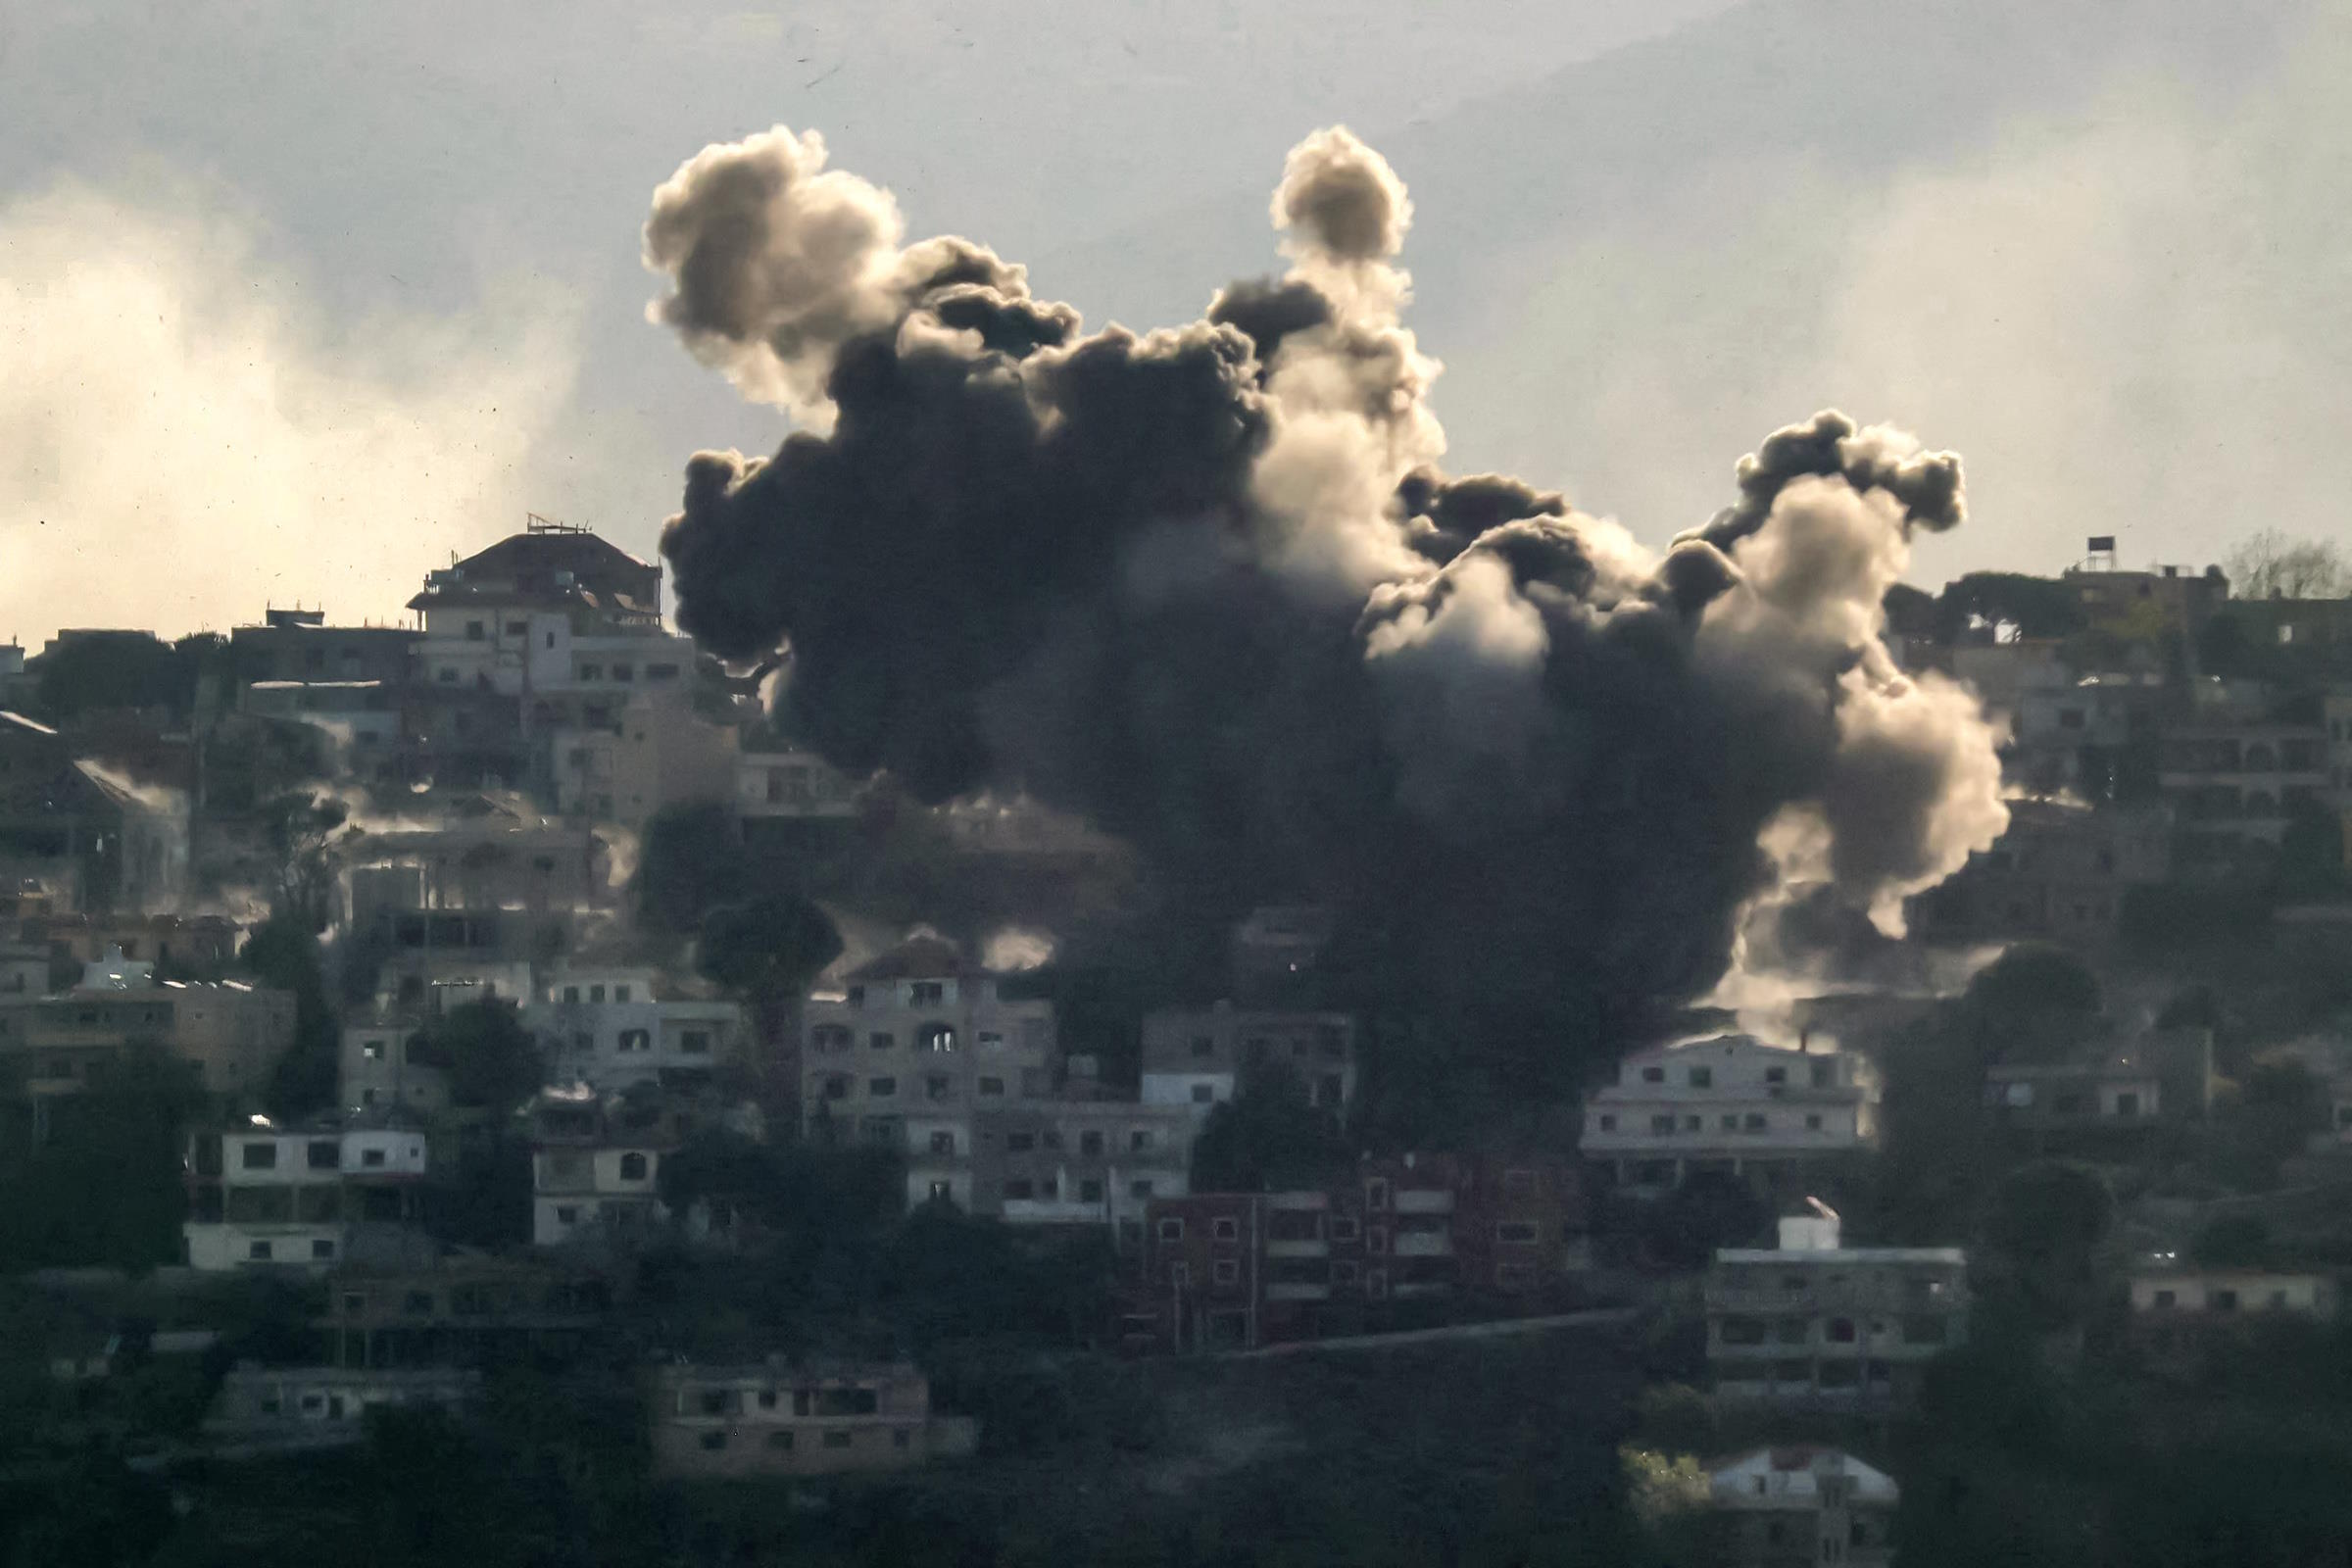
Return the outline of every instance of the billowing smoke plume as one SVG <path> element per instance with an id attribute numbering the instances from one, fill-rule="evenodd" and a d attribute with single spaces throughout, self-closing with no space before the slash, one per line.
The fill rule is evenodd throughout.
<path id="1" fill-rule="evenodd" d="M 1016 784 L 1129 840 L 1205 915 L 1280 899 L 1333 903 L 1360 971 L 1437 1007 L 1605 1033 L 1720 977 L 1741 913 L 1802 881 L 1891 927 L 1905 895 L 1938 881 L 2005 825 L 1991 732 L 1964 690 L 1898 671 L 1883 644 L 1881 604 L 1917 529 L 1948 529 L 1964 514 L 1958 460 L 1830 412 L 1774 435 L 1738 466 L 1735 504 L 1655 558 L 1621 528 L 1510 477 L 1445 475 L 1445 438 L 1426 398 L 1439 369 L 1399 320 L 1410 281 L 1395 265 L 1412 211 L 1390 166 L 1343 128 L 1317 132 L 1293 153 L 1272 207 L 1290 272 L 1222 290 L 1200 321 L 1140 336 L 1116 325 L 1082 336 L 1075 312 L 1031 297 L 1023 270 L 961 239 L 908 245 L 889 195 L 823 163 L 821 142 L 781 130 L 703 152 L 658 192 L 645 254 L 674 286 L 654 312 L 750 391 L 817 416 L 767 461 L 700 453 L 662 545 L 675 566 L 681 624 L 719 656 L 748 661 L 790 646 L 782 717 L 840 766 L 889 770 L 926 799 Z"/>

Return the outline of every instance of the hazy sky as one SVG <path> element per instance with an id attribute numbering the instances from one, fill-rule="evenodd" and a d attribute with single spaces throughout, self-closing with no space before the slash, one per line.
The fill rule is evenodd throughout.
<path id="1" fill-rule="evenodd" d="M 1902 423 L 1968 458 L 1975 520 L 1921 553 L 1923 578 L 1998 561 L 2055 568 L 2092 532 L 2121 533 L 2128 559 L 2204 562 L 2257 527 L 2341 536 L 2328 457 L 2352 411 L 2352 323 L 2340 279 L 2352 196 L 2345 3 L 2216 7 L 2207 0 L 821 0 L 781 11 L 612 0 L 292 4 L 0 0 L 0 635 L 35 644 L 58 624 L 228 625 L 299 597 L 342 619 L 392 618 L 424 570 L 515 527 L 526 508 L 592 524 L 648 554 L 694 447 L 771 448 L 783 429 L 646 323 L 637 234 L 652 187 L 702 145 L 780 122 L 825 132 L 837 163 L 895 188 L 914 232 L 965 231 L 1031 265 L 1038 290 L 1139 327 L 1194 316 L 1219 281 L 1276 266 L 1264 199 L 1291 142 L 1342 119 L 1387 152 L 1414 192 L 1415 324 L 1448 368 L 1437 395 L 1457 468 L 1511 466 L 1659 542 L 1724 498 L 1732 463 L 1769 429 L 1829 403 Z"/>

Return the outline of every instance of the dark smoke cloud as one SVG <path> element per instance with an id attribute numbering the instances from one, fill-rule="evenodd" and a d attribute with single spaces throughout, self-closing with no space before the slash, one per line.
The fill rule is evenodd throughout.
<path id="1" fill-rule="evenodd" d="M 745 662 L 790 647 L 779 706 L 787 725 L 845 768 L 889 770 L 926 800 L 1018 786 L 1129 841 L 1202 918 L 1276 900 L 1327 900 L 1343 911 L 1342 945 L 1395 996 L 1497 1024 L 1553 1057 L 1707 989 L 1727 970 L 1742 918 L 1804 891 L 1893 925 L 1904 895 L 1939 880 L 2004 825 L 1991 733 L 1965 690 L 1899 672 L 1884 646 L 1882 602 L 1917 529 L 1953 526 L 1964 511 L 1957 460 L 1830 412 L 1771 437 L 1737 468 L 1737 503 L 1659 558 L 1560 496 L 1497 474 L 1448 478 L 1427 390 L 1439 371 L 1399 321 L 1408 282 L 1392 265 L 1411 218 L 1402 183 L 1346 130 L 1319 131 L 1292 155 L 1273 208 L 1292 272 L 1218 293 L 1205 319 L 1170 331 L 1082 333 L 1074 311 L 1030 297 L 1022 270 L 962 240 L 906 246 L 889 196 L 823 164 L 822 143 L 781 130 L 701 154 L 658 192 L 645 254 L 674 286 L 655 314 L 758 396 L 772 392 L 828 427 L 790 435 L 771 460 L 698 454 L 662 546 L 675 567 L 681 624 L 716 654 Z"/>

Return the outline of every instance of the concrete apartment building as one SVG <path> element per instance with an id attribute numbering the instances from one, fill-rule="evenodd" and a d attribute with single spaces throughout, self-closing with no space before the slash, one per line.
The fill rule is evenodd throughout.
<path id="1" fill-rule="evenodd" d="M 326 1279 L 326 1313 L 316 1322 L 337 1365 L 347 1368 L 464 1365 L 480 1366 L 574 1348 L 604 1321 L 614 1294 L 602 1274 L 533 1258 L 457 1253 L 407 1266 L 340 1265 Z"/>
<path id="2" fill-rule="evenodd" d="M 587 1087 L 544 1090 L 527 1109 L 533 1152 L 533 1245 L 544 1248 L 584 1247 L 626 1250 L 666 1227 L 670 1213 L 660 1198 L 660 1162 L 683 1142 L 683 1125 L 675 1114 L 632 1105 L 615 1096 L 604 1097 Z"/>
<path id="3" fill-rule="evenodd" d="M 729 799 L 737 762 L 737 731 L 711 722 L 695 712 L 682 684 L 633 696 L 613 714 L 611 728 L 584 728 L 561 732 L 550 741 L 557 812 L 567 817 L 588 816 L 638 830 L 665 808 Z"/>
<path id="4" fill-rule="evenodd" d="M 1197 1125 L 1189 1108 L 1107 1099 L 1057 1100 L 1007 1104 L 976 1111 L 973 1120 L 971 1209 L 1018 1225 L 1080 1225 L 1107 1227 L 1123 1247 L 1141 1242 L 1146 1212 L 1153 1200 L 1186 1195 L 1191 1148 Z M 935 1134 L 943 1153 L 952 1132 Z"/>
<path id="5" fill-rule="evenodd" d="M 2300 725 L 2265 722 L 2213 722 L 2174 727 L 2164 735 L 2160 753 L 2159 786 L 2182 835 L 2190 841 L 2255 841 L 2278 846 L 2298 810 L 2323 807 L 2330 800 L 2328 730 L 2321 724 Z"/>
<path id="6" fill-rule="evenodd" d="M 61 891 L 73 909 L 97 912 L 173 907 L 187 894 L 190 852 L 188 801 L 179 791 L 138 783 L 117 770 L 75 754 L 72 744 L 51 727 L 14 711 L 0 711 L 0 878 L 13 885 L 29 877 Z"/>
<path id="7" fill-rule="evenodd" d="M 1706 1561 L 1727 1568 L 1814 1568 L 1825 1563 L 1849 1568 L 1886 1568 L 1892 1560 L 1891 1531 L 1901 1493 L 1891 1477 L 1843 1451 L 1814 1445 L 1756 1449 L 1707 1466 L 1711 1515 Z"/>
<path id="8" fill-rule="evenodd" d="M 1947 1248 L 1852 1249 L 1841 1247 L 1838 1218 L 1816 1205 L 1814 1212 L 1782 1219 L 1779 1248 L 1719 1250 L 1704 1283 L 1709 1368 L 1719 1397 L 1758 1400 L 1795 1408 L 1877 1409 L 1903 1407 L 1914 1401 L 1925 1363 L 1966 1339 L 1969 1298 L 1965 1251 Z"/>
<path id="9" fill-rule="evenodd" d="M 1356 1021 L 1347 1013 L 1245 1008 L 1220 1002 L 1208 1008 L 1164 1009 L 1148 1014 L 1143 1021 L 1141 1097 L 1147 1104 L 1186 1106 L 1202 1118 L 1215 1104 L 1232 1099 L 1243 1076 L 1258 1067 L 1285 1066 L 1295 1073 L 1312 1104 L 1343 1118 L 1353 1102 L 1357 1080 Z"/>
<path id="10" fill-rule="evenodd" d="M 2121 1055 L 2086 1063 L 1996 1064 L 1985 1071 L 1984 1103 L 1992 1119 L 1999 1125 L 2024 1131 L 2055 1131 L 2088 1128 L 2133 1128 L 2154 1126 L 2163 1114 L 2162 1076 L 2151 1066 Z"/>
<path id="11" fill-rule="evenodd" d="M 448 1070 L 435 1059 L 421 1037 L 426 1021 L 422 1015 L 383 1012 L 346 1023 L 340 1035 L 338 1102 L 345 1109 L 364 1112 L 385 1110 L 396 1106 L 420 1119 L 436 1116 L 447 1110 L 452 1100 Z"/>
<path id="12" fill-rule="evenodd" d="M 2136 1274 L 2130 1281 L 2130 1303 L 2135 1330 L 2160 1332 L 2168 1329 L 2222 1330 L 2252 1322 L 2280 1320 L 2323 1321 L 2334 1319 L 2340 1303 L 2337 1283 L 2327 1275 L 2237 1269 L 2167 1269 Z"/>
<path id="13" fill-rule="evenodd" d="M 976 1422 L 933 1413 L 928 1379 L 908 1364 L 798 1364 L 775 1356 L 763 1362 L 726 1366 L 665 1365 L 650 1369 L 645 1382 L 654 1474 L 666 1479 L 798 1477 L 909 1469 L 938 1457 L 968 1454 L 976 1448 Z"/>
<path id="14" fill-rule="evenodd" d="M 478 1396 L 480 1375 L 472 1370 L 448 1367 L 415 1368 L 264 1367 L 248 1362 L 227 1371 L 201 1428 L 207 1446 L 221 1456 L 353 1446 L 366 1441 L 368 1411 L 377 1407 L 435 1408 L 457 1413 Z"/>
<path id="15" fill-rule="evenodd" d="M 521 1009 L 521 1022 L 538 1040 L 550 1085 L 584 1083 L 604 1092 L 620 1091 L 648 1083 L 681 1089 L 709 1085 L 719 1070 L 743 1058 L 750 1030 L 743 1006 L 731 1001 L 660 996 L 661 978 L 653 968 L 561 963 L 550 971 L 535 1000 Z"/>
<path id="16" fill-rule="evenodd" d="M 152 963 L 129 959 L 114 949 L 107 957 L 88 965 L 76 986 L 59 995 L 0 994 L 0 1056 L 20 1064 L 28 1093 L 37 1097 L 79 1092 L 100 1063 L 117 1058 L 133 1044 L 150 1044 L 195 1068 L 202 1091 L 231 1102 L 259 1095 L 293 1037 L 295 1003 L 291 994 L 238 983 L 155 982 Z M 29 983 L 30 969 L 21 966 L 13 972 L 20 982 Z"/>
<path id="17" fill-rule="evenodd" d="M 734 808 L 748 835 L 786 833 L 798 828 L 839 827 L 855 821 L 858 813 L 858 786 L 813 753 L 790 748 L 781 750 L 744 750 L 734 759 L 732 777 Z"/>
<path id="18" fill-rule="evenodd" d="M 187 1266 L 204 1272 L 292 1268 L 319 1274 L 357 1254 L 398 1259 L 418 1250 L 419 1194 L 427 1172 L 426 1138 L 420 1130 L 382 1119 L 323 1120 L 303 1128 L 281 1127 L 256 1117 L 224 1128 L 200 1129 L 189 1136 L 185 1160 L 190 1216 L 182 1225 Z"/>
<path id="19" fill-rule="evenodd" d="M 2165 808 L 2091 808 L 2069 802 L 2018 799 L 2010 803 L 2010 826 L 1991 848 L 1972 855 L 1965 866 L 1939 886 L 1906 902 L 1913 934 L 1928 940 L 1954 943 L 2038 939 L 2082 947 L 2103 947 L 2116 940 L 2123 905 L 2132 888 L 2163 882 L 2171 875 L 2171 815 Z"/>
<path id="20" fill-rule="evenodd" d="M 1202 1194 L 1152 1202 L 1147 1210 L 1144 1245 L 1123 1310 L 1121 1340 L 1137 1349 L 1240 1348 L 1377 1326 L 1403 1312 L 1442 1315 L 1478 1307 L 1506 1312 L 1552 1299 L 1588 1266 L 1586 1212 L 1575 1168 L 1563 1160 L 1535 1156 L 1412 1155 L 1363 1162 L 1350 1178 L 1324 1188 L 1265 1194 Z"/>
<path id="21" fill-rule="evenodd" d="M 923 933 L 849 972 L 840 991 L 813 993 L 802 1007 L 802 1099 L 810 1137 L 905 1150 L 908 1204 L 940 1200 L 972 1209 L 976 1118 L 980 1112 L 1049 1098 L 1055 1055 L 1054 1011 L 1050 1002 L 1008 999 L 1001 993 L 1002 976 L 966 959 L 954 944 Z"/>
<path id="22" fill-rule="evenodd" d="M 1796 1195 L 1808 1161 L 1870 1148 L 1877 1142 L 1880 1087 L 1876 1068 L 1861 1054 L 1843 1050 L 1789 1050 L 1738 1034 L 1630 1054 L 1619 1065 L 1617 1081 L 1591 1094 L 1584 1114 L 1581 1149 L 1587 1158 L 1608 1169 L 1620 1187 L 1667 1189 L 1703 1170 L 1744 1176 L 1773 1192 Z"/>

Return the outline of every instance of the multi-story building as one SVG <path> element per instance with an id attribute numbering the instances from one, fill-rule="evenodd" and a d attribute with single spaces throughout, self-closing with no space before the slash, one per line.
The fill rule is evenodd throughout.
<path id="1" fill-rule="evenodd" d="M 2330 798 L 2328 732 L 2323 725 L 2263 722 L 2218 722 L 2179 726 L 2166 733 L 2161 744 L 2159 785 L 2174 812 L 2177 828 L 2190 844 L 2253 840 L 2277 846 L 2299 811 L 2324 808 Z"/>
<path id="2" fill-rule="evenodd" d="M 341 845 L 349 864 L 357 868 L 415 869 L 416 909 L 489 914 L 516 909 L 541 914 L 611 905 L 614 896 L 609 873 L 610 847 L 589 826 L 551 819 L 527 797 L 506 790 L 480 790 L 416 798 L 411 808 L 416 815 L 374 824 Z"/>
<path id="3" fill-rule="evenodd" d="M 2132 1128 L 2153 1126 L 2163 1113 L 2162 1077 L 2153 1066 L 2123 1056 L 2113 1056 L 2097 1062 L 1995 1064 L 1986 1070 L 1984 1102 L 1995 1123 L 2026 1131 L 2058 1131 L 2090 1128 Z"/>
<path id="4" fill-rule="evenodd" d="M 425 1029 L 424 1017 L 386 1009 L 346 1022 L 341 1034 L 338 1103 L 347 1109 L 364 1112 L 399 1107 L 418 1117 L 435 1116 L 449 1108 L 451 1092 L 449 1073 L 420 1037 Z"/>
<path id="5" fill-rule="evenodd" d="M 2088 624 L 2123 636 L 2153 639 L 2169 631 L 2193 635 L 2229 596 L 2229 581 L 2217 565 L 2200 571 L 2185 565 L 2164 564 L 2147 571 L 2072 567 L 2062 573 L 2062 581 L 2073 591 Z"/>
<path id="6" fill-rule="evenodd" d="M 1706 1278 L 1707 1356 L 1718 1395 L 1802 1407 L 1885 1408 L 1909 1404 L 1916 1396 L 1925 1362 L 1965 1339 L 1969 1299 L 1965 1251 L 1950 1248 L 1842 1248 L 1838 1218 L 1816 1205 L 1818 1212 L 1782 1219 L 1778 1249 L 1721 1249 Z"/>
<path id="7" fill-rule="evenodd" d="M 1830 1563 L 1844 1568 L 1884 1568 L 1892 1561 L 1891 1529 L 1901 1494 L 1892 1478 L 1849 1454 L 1820 1446 L 1761 1448 L 1710 1465 L 1708 1475 L 1711 1515 L 1706 1561 L 1728 1568 L 1806 1568 Z"/>
<path id="8" fill-rule="evenodd" d="M 68 892 L 74 908 L 101 911 L 169 908 L 185 897 L 189 865 L 189 810 L 186 797 L 177 790 L 145 785 L 96 761 L 76 756 L 71 743 L 51 727 L 15 712 L 0 711 L 0 874 L 12 881 L 34 877 Z"/>
<path id="9" fill-rule="evenodd" d="M 491 1365 L 516 1357 L 571 1348 L 600 1325 L 613 1300 L 612 1285 L 602 1274 L 535 1259 L 460 1253 L 406 1267 L 340 1265 L 326 1279 L 327 1312 L 317 1323 L 337 1365 L 347 1367 Z"/>
<path id="10" fill-rule="evenodd" d="M 431 1249 L 415 1227 L 419 1216 L 419 1193 L 427 1172 L 426 1138 L 421 1131 L 382 1118 L 327 1119 L 303 1128 L 285 1128 L 258 1116 L 224 1129 L 198 1130 L 188 1140 L 185 1165 L 190 1214 L 182 1227 L 187 1265 L 201 1271 L 292 1267 L 319 1273 L 356 1255 L 396 1260 Z"/>
<path id="11" fill-rule="evenodd" d="M 1588 1265 L 1586 1207 L 1575 1170 L 1563 1160 L 1534 1156 L 1408 1155 L 1398 1159 L 1364 1161 L 1349 1178 L 1322 1188 L 1260 1194 L 1199 1194 L 1150 1204 L 1133 1287 L 1125 1303 L 1121 1338 L 1137 1348 L 1245 1348 L 1392 1322 L 1397 1312 L 1506 1311 L 1555 1298 Z"/>
<path id="12" fill-rule="evenodd" d="M 1214 1104 L 1232 1099 L 1242 1078 L 1255 1069 L 1282 1066 L 1294 1072 L 1311 1104 L 1343 1117 L 1353 1102 L 1357 1077 L 1356 1028 L 1348 1013 L 1251 1009 L 1221 1003 L 1207 1008 L 1166 1009 L 1151 1013 L 1143 1019 L 1141 1095 L 1147 1104 L 1185 1105 L 1203 1118 Z"/>
<path id="13" fill-rule="evenodd" d="M 694 710 L 683 686 L 666 686 L 657 695 L 640 692 L 614 711 L 611 728 L 576 728 L 558 732 L 551 741 L 557 810 L 567 817 L 587 816 L 639 830 L 658 812 L 676 806 L 729 800 L 738 763 L 736 728 L 711 722 Z"/>
<path id="14" fill-rule="evenodd" d="M 368 1411 L 381 1407 L 461 1410 L 479 1394 L 479 1373 L 455 1367 L 391 1368 L 264 1367 L 247 1361 L 226 1372 L 201 1429 L 208 1446 L 225 1455 L 352 1446 L 366 1441 Z"/>
<path id="15" fill-rule="evenodd" d="M 541 1247 L 595 1246 L 625 1250 L 664 1230 L 670 1218 L 659 1188 L 661 1161 L 682 1143 L 683 1124 L 673 1112 L 635 1106 L 615 1096 L 604 1098 L 584 1087 L 543 1090 L 528 1109 L 533 1152 L 533 1245 Z"/>
<path id="16" fill-rule="evenodd" d="M 150 1044 L 196 1068 L 199 1088 L 220 1100 L 240 1101 L 259 1095 L 293 1037 L 295 1002 L 291 994 L 235 982 L 154 982 L 151 963 L 127 959 L 117 950 L 86 967 L 80 984 L 55 996 L 19 994 L 0 998 L 0 1055 L 20 1062 L 28 1091 L 36 1097 L 75 1092 L 86 1086 L 97 1064 L 115 1059 L 133 1044 Z"/>
<path id="17" fill-rule="evenodd" d="M 646 1381 L 651 1449 L 655 1474 L 666 1478 L 723 1478 L 822 1475 L 913 1468 L 937 1457 L 970 1453 L 976 1446 L 976 1422 L 933 1413 L 928 1380 L 909 1364 L 799 1364 L 774 1356 L 765 1362 L 723 1366 L 664 1365 L 650 1370 Z"/>
<path id="18" fill-rule="evenodd" d="M 1587 1158 L 1608 1166 L 1621 1187 L 1673 1187 L 1699 1170 L 1748 1176 L 1775 1193 L 1802 1186 L 1807 1162 L 1875 1146 L 1880 1089 L 1876 1069 L 1861 1054 L 1843 1050 L 1785 1049 L 1743 1035 L 1725 1036 L 1630 1054 L 1619 1065 L 1617 1082 L 1592 1092 L 1585 1109 L 1581 1148 Z"/>
<path id="19" fill-rule="evenodd" d="M 1195 1122 L 1188 1108 L 1106 1099 L 1014 1102 L 974 1112 L 973 1122 L 971 1208 L 1012 1224 L 1107 1226 L 1122 1246 L 1140 1242 L 1146 1210 L 1154 1200 L 1185 1196 Z M 934 1133 L 938 1152 L 949 1153 L 950 1131 Z"/>
<path id="20" fill-rule="evenodd" d="M 2065 670 L 2058 679 L 2028 684 L 2019 695 L 2004 759 L 2010 778 L 2045 797 L 2063 792 L 2085 800 L 2107 800 L 2126 782 L 2125 767 L 2128 751 L 2151 744 L 2163 719 L 2167 691 L 2161 671 L 2151 670 L 2107 671 L 2078 676 Z"/>
<path id="21" fill-rule="evenodd" d="M 522 1022 L 537 1038 L 550 1084 L 585 1083 L 608 1092 L 650 1083 L 681 1089 L 710 1084 L 717 1070 L 741 1058 L 750 1033 L 742 1005 L 725 1000 L 661 997 L 658 972 L 649 968 L 564 964 L 553 969 L 534 1002 L 522 1008 Z"/>
<path id="22" fill-rule="evenodd" d="M 1990 849 L 1973 854 L 1965 866 L 1937 887 L 1907 901 L 1911 931 L 1925 940 L 1963 943 L 2038 939 L 2093 948 L 2115 940 L 2125 900 L 2132 888 L 2163 882 L 2171 875 L 2171 816 L 2164 808 L 2098 808 L 2049 799 L 2010 801 L 2010 826 Z"/>
<path id="23" fill-rule="evenodd" d="M 970 1209 L 977 1112 L 1048 1097 L 1055 1052 L 1054 1008 L 1049 1001 L 1008 999 L 1001 990 L 1003 977 L 967 960 L 953 944 L 925 932 L 849 973 L 842 991 L 812 994 L 802 1008 L 803 1105 L 811 1137 L 905 1150 L 908 1203 L 943 1200 Z"/>
<path id="24" fill-rule="evenodd" d="M 790 748 L 781 750 L 745 750 L 733 760 L 734 806 L 748 835 L 786 831 L 796 827 L 839 826 L 855 821 L 859 811 L 858 786 L 811 752 Z"/>

